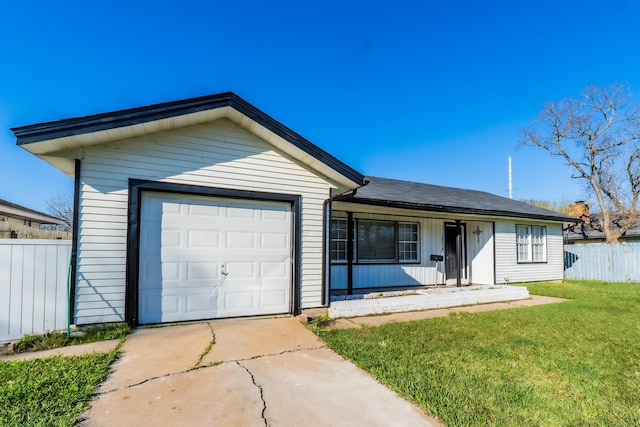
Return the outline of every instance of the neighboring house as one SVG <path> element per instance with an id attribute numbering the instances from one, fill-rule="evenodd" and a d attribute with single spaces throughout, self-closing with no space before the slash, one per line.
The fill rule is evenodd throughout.
<path id="1" fill-rule="evenodd" d="M 565 224 L 564 231 L 564 240 L 566 245 L 567 244 L 601 243 L 606 241 L 602 225 L 602 213 L 590 213 L 589 205 L 582 201 L 578 201 L 570 205 L 569 214 L 580 219 L 580 222 L 570 222 Z M 619 242 L 634 241 L 640 241 L 640 217 L 635 222 L 618 240 Z M 611 212 L 611 226 L 613 230 L 619 230 L 623 222 L 627 217 L 623 214 L 619 212 Z"/>
<path id="2" fill-rule="evenodd" d="M 76 325 L 127 320 L 132 324 L 299 312 L 303 309 L 329 305 L 331 289 L 351 291 L 358 288 L 451 283 L 491 284 L 563 278 L 562 224 L 571 217 L 486 193 L 377 178 L 367 178 L 234 94 L 221 94 L 12 129 L 20 146 L 75 178 L 76 212 L 72 282 L 72 317 Z M 445 261 L 432 261 L 432 255 L 442 256 Z"/>
<path id="3" fill-rule="evenodd" d="M 64 225 L 63 221 L 59 219 L 38 211 L 31 209 L 0 199 L 0 238 L 6 238 L 21 239 L 64 238 L 68 239 L 71 237 L 70 233 L 60 232 L 42 229 L 42 225 Z"/>

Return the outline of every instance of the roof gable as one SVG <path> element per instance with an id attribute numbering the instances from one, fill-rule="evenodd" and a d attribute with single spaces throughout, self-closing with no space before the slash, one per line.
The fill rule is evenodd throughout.
<path id="1" fill-rule="evenodd" d="M 70 165 L 61 167 L 58 161 L 50 158 L 52 153 L 139 136 L 216 120 L 220 118 L 227 118 L 272 144 L 289 155 L 348 188 L 354 188 L 363 183 L 363 176 L 358 172 L 236 95 L 230 92 L 218 94 L 87 116 L 12 128 L 19 146 L 53 164 L 67 173 L 71 174 Z"/>
<path id="2" fill-rule="evenodd" d="M 486 192 L 398 180 L 366 176 L 367 184 L 357 190 L 354 194 L 350 193 L 334 199 L 346 202 L 426 211 L 511 217 L 558 221 L 566 221 L 572 219 L 572 217 Z"/>

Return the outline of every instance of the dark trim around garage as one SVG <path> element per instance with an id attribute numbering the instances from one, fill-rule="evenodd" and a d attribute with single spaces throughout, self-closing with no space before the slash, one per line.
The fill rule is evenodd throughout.
<path id="1" fill-rule="evenodd" d="M 301 282 L 301 224 L 301 196 L 297 195 L 239 190 L 151 181 L 129 179 L 128 221 L 127 234 L 126 292 L 125 297 L 125 319 L 131 326 L 138 325 L 139 294 L 138 296 L 140 232 L 139 224 L 141 211 L 141 199 L 143 191 L 163 192 L 167 193 L 255 200 L 278 201 L 291 203 L 293 216 L 293 262 L 292 275 L 291 314 L 298 314 L 300 310 Z"/>

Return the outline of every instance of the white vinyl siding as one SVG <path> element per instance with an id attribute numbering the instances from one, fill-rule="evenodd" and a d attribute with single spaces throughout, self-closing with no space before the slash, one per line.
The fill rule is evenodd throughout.
<path id="1" fill-rule="evenodd" d="M 564 270 L 562 224 L 547 222 L 531 224 L 538 234 L 536 240 L 540 241 L 540 228 L 544 228 L 545 236 L 543 249 L 540 245 L 536 250 L 539 255 L 543 250 L 546 262 L 518 262 L 518 239 L 517 226 L 522 225 L 522 221 L 502 220 L 496 222 L 496 283 L 516 283 L 532 281 L 563 280 Z"/>
<path id="2" fill-rule="evenodd" d="M 326 180 L 276 150 L 269 144 L 225 118 L 214 122 L 82 149 L 80 221 L 75 323 L 82 324 L 118 321 L 124 320 L 128 187 L 129 178 L 232 189 L 302 195 L 301 278 L 301 308 L 320 306 L 322 292 L 323 206 L 332 185 Z"/>

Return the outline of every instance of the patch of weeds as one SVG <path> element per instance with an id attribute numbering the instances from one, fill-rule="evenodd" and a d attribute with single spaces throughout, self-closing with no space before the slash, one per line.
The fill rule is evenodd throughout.
<path id="1" fill-rule="evenodd" d="M 328 313 L 325 313 L 314 317 L 310 319 L 310 322 L 306 325 L 309 329 L 314 330 L 318 330 L 326 328 L 332 324 L 335 319 L 329 317 Z"/>
<path id="2" fill-rule="evenodd" d="M 102 328 L 96 328 L 85 330 L 83 335 L 67 337 L 66 333 L 57 331 L 55 332 L 50 332 L 40 335 L 26 335 L 13 344 L 13 353 L 20 353 L 38 351 L 68 346 L 115 339 L 122 339 L 129 333 L 130 329 L 127 325 L 113 325 Z"/>

